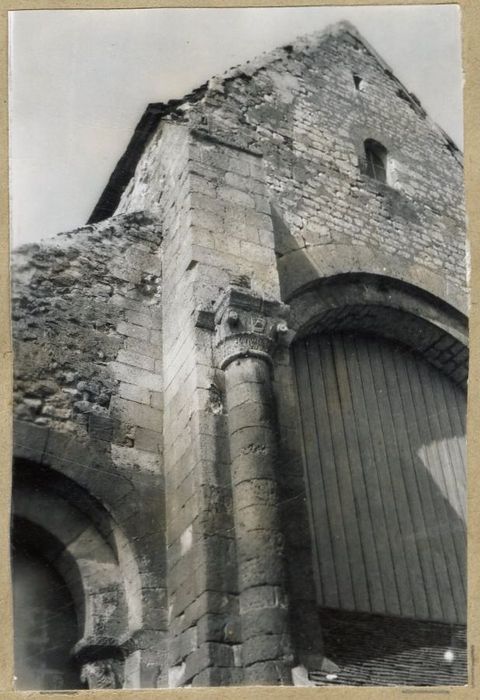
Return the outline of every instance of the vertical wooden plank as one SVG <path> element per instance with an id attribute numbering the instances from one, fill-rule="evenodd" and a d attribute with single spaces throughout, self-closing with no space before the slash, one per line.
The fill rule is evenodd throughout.
<path id="1" fill-rule="evenodd" d="M 448 499 L 461 516 L 465 507 L 464 396 L 453 384 L 419 357 L 397 351 L 398 346 L 382 339 L 352 338 L 338 334 L 308 339 L 296 344 L 294 353 L 312 516 L 320 568 L 320 603 L 326 606 L 454 622 L 464 621 L 463 565 L 465 553 L 464 533 L 447 504 Z M 454 437 L 448 444 L 444 437 Z"/>
<path id="2" fill-rule="evenodd" d="M 394 559 L 402 550 L 408 563 L 405 576 L 398 580 L 404 588 L 403 593 L 411 607 L 405 614 L 412 614 L 416 617 L 425 617 L 428 613 L 428 607 L 423 582 L 423 576 L 420 564 L 413 525 L 411 508 L 405 487 L 404 475 L 397 441 L 397 437 L 391 413 L 390 399 L 378 342 L 369 341 L 366 345 L 372 371 L 373 380 L 380 418 L 380 428 L 385 447 L 395 510 L 399 525 L 400 539 L 394 543 Z"/>
<path id="3" fill-rule="evenodd" d="M 428 538 L 423 491 L 426 484 L 417 473 L 416 465 L 417 455 L 412 446 L 412 435 L 407 426 L 407 417 L 413 409 L 409 386 L 404 374 L 397 375 L 394 359 L 394 355 L 398 356 L 399 363 L 405 363 L 405 357 L 393 348 L 381 342 L 379 349 L 385 380 L 389 405 L 389 420 L 398 457 L 399 479 L 403 479 L 409 505 L 409 512 L 402 517 L 411 517 L 411 536 L 417 550 L 420 569 L 419 578 L 415 581 L 413 593 L 416 600 L 424 600 L 426 604 L 422 608 L 419 616 L 425 619 L 442 620 L 443 613 L 437 579 L 430 543 Z"/>
<path id="4" fill-rule="evenodd" d="M 348 376 L 345 370 L 345 360 L 340 336 L 318 336 L 318 344 L 320 359 L 328 401 L 327 409 L 329 413 L 333 440 L 335 469 L 341 497 L 342 515 L 345 525 L 355 603 L 355 610 L 370 611 L 371 606 L 367 575 L 367 565 L 365 559 L 365 548 L 369 540 L 362 535 L 362 528 L 365 524 L 365 501 L 359 500 L 356 469 L 358 458 L 352 438 L 355 434 L 355 426 L 348 408 L 347 395 L 349 391 Z"/>
<path id="5" fill-rule="evenodd" d="M 312 395 L 312 386 L 307 361 L 306 342 L 302 341 L 295 344 L 294 349 L 294 360 L 299 404 L 300 410 L 306 467 L 306 477 L 310 510 L 312 519 L 312 537 L 316 551 L 316 558 L 318 573 L 319 602 L 322 606 L 335 608 L 340 606 L 337 584 L 337 577 L 332 545 L 334 526 L 330 521 L 325 496 L 325 486 L 323 482 L 323 474 L 318 446 L 317 425 Z"/>
<path id="6" fill-rule="evenodd" d="M 457 551 L 459 558 L 459 575 L 463 585 L 458 591 L 458 599 L 457 608 L 459 612 L 458 617 L 459 622 L 466 623 L 467 611 L 467 563 L 466 518 L 466 462 L 460 444 L 465 444 L 465 438 L 460 427 L 460 435 L 456 431 L 454 416 L 458 415 L 458 405 L 462 399 L 465 404 L 465 396 L 461 389 L 455 385 L 446 377 L 437 376 L 437 383 L 432 384 L 436 390 L 435 399 L 440 408 L 438 416 L 442 433 L 449 437 L 445 442 L 446 449 L 449 453 L 452 470 L 452 476 L 457 505 L 455 512 L 455 527 L 452 534 L 457 542 Z M 445 399 L 448 385 L 456 396 L 454 397 L 453 406 L 449 406 Z"/>
<path id="7" fill-rule="evenodd" d="M 459 466 L 457 462 L 452 460 L 452 455 L 447 442 L 450 432 L 449 422 L 445 420 L 444 408 L 441 399 L 443 393 L 441 389 L 441 380 L 447 379 L 434 372 L 423 363 L 418 365 L 419 374 L 428 411 L 431 433 L 434 439 L 434 445 L 430 446 L 431 450 L 434 446 L 435 452 L 438 457 L 438 471 L 441 481 L 443 494 L 446 501 L 447 511 L 450 507 L 458 514 L 460 510 L 460 506 L 456 481 L 455 472 Z M 447 426 L 446 431 L 442 430 L 442 422 Z"/>
<path id="8" fill-rule="evenodd" d="M 405 359 L 394 355 L 393 359 L 399 383 L 401 399 L 404 407 L 404 414 L 412 452 L 415 457 L 414 465 L 425 522 L 426 531 L 425 536 L 429 550 L 431 554 L 436 575 L 435 580 L 443 613 L 441 619 L 445 620 L 452 618 L 452 610 L 450 584 L 442 533 L 439 527 L 435 501 L 432 493 L 431 480 L 427 466 L 421 463 L 418 451 L 425 440 L 421 431 L 421 423 L 417 415 L 418 411 L 425 413 L 419 403 L 419 388 L 417 382 L 413 381 Z M 429 584 L 433 596 L 434 584 L 433 579 Z"/>
<path id="9" fill-rule="evenodd" d="M 455 621 L 465 620 L 465 540 L 462 520 L 452 505 L 456 500 L 457 493 L 453 471 L 453 466 L 449 460 L 449 455 L 443 439 L 438 416 L 438 407 L 433 390 L 434 386 L 427 363 L 417 361 L 416 366 L 425 402 L 431 441 L 429 447 L 434 455 L 434 459 L 430 463 L 435 466 L 434 474 L 439 487 L 437 501 L 439 509 L 442 513 L 442 526 L 448 546 L 453 545 L 452 552 L 447 561 L 448 570 L 452 589 L 451 593 L 454 601 L 456 610 Z"/>
<path id="10" fill-rule="evenodd" d="M 456 410 L 456 400 L 454 408 L 448 405 L 445 396 L 446 386 L 452 382 L 446 377 L 442 376 L 430 368 L 429 372 L 432 376 L 432 385 L 434 392 L 434 396 L 437 407 L 437 415 L 441 433 L 444 437 L 445 447 L 451 467 L 451 476 L 453 483 L 454 508 L 465 524 L 465 516 L 466 496 L 463 487 L 466 470 L 466 466 L 458 440 L 458 435 L 452 417 L 452 412 Z M 457 387 L 452 387 L 452 389 L 459 391 Z"/>
<path id="11" fill-rule="evenodd" d="M 429 451 L 425 449 L 424 456 L 424 467 L 427 478 L 429 491 L 432 497 L 434 513 L 429 528 L 429 540 L 438 563 L 445 571 L 445 578 L 443 584 L 440 578 L 439 583 L 442 587 L 442 604 L 444 611 L 445 621 L 453 622 L 457 620 L 457 610 L 453 593 L 456 577 L 452 575 L 452 562 L 456 562 L 456 553 L 451 534 L 445 526 L 447 519 L 447 514 L 444 501 L 434 479 L 438 478 L 439 458 L 438 454 L 433 458 Z M 431 432 L 427 406 L 425 401 L 418 371 L 417 363 L 412 361 L 404 364 L 409 379 L 416 419 L 419 429 L 418 443 L 416 444 L 417 454 L 420 458 L 420 450 L 423 444 L 431 444 L 434 440 Z"/>
<path id="12" fill-rule="evenodd" d="M 350 467 L 353 495 L 356 504 L 357 526 L 359 530 L 368 594 L 368 607 L 363 609 L 370 611 L 379 610 L 385 610 L 385 601 L 381 575 L 380 576 L 381 562 L 377 554 L 375 521 L 372 517 L 371 495 L 366 486 L 366 474 L 368 467 L 360 446 L 357 418 L 352 398 L 354 385 L 362 383 L 360 377 L 352 371 L 352 363 L 359 365 L 356 361 L 357 349 L 351 338 L 340 334 L 333 338 L 333 347 L 341 410 L 343 418 L 345 439 Z"/>
<path id="13" fill-rule="evenodd" d="M 402 532 L 394 498 L 388 451 L 384 438 L 377 396 L 367 346 L 363 343 L 358 343 L 358 350 L 359 362 L 362 369 L 362 379 L 370 426 L 372 443 L 379 479 L 382 497 L 384 501 L 387 518 L 387 527 L 394 568 L 398 599 L 399 614 L 406 616 L 411 616 L 415 615 L 415 610 L 408 578 L 408 562 L 404 552 Z M 398 610 L 387 610 L 386 613 L 398 614 Z"/>
<path id="14" fill-rule="evenodd" d="M 455 399 L 454 404 L 458 411 L 452 411 L 452 420 L 458 415 L 458 421 L 460 426 L 458 434 L 459 436 L 459 447 L 461 451 L 463 464 L 467 465 L 466 444 L 466 435 L 467 429 L 466 425 L 467 417 L 467 396 L 463 391 L 452 383 L 448 383 L 446 386 L 451 388 Z M 465 468 L 463 475 L 465 490 L 466 488 L 466 484 L 467 472 Z"/>
<path id="15" fill-rule="evenodd" d="M 341 492 L 341 486 L 338 479 L 334 439 L 334 432 L 335 426 L 332 426 L 329 405 L 332 398 L 324 378 L 332 374 L 333 368 L 328 362 L 328 357 L 321 358 L 316 338 L 308 347 L 308 360 L 316 419 L 319 432 L 319 448 L 321 459 L 321 466 L 325 484 L 327 507 L 331 515 L 332 522 L 335 523 L 332 542 L 337 570 L 337 585 L 342 608 L 351 610 L 355 609 L 355 599 L 351 571 L 351 553 L 348 546 L 346 531 L 347 527 L 344 517 L 344 496 Z"/>
<path id="16" fill-rule="evenodd" d="M 362 370 L 359 360 L 357 347 L 351 355 L 348 365 L 353 410 L 355 417 L 356 432 L 363 468 L 363 474 L 367 493 L 368 507 L 372 516 L 375 544 L 377 554 L 378 564 L 376 568 L 369 571 L 369 576 L 382 584 L 383 604 L 372 610 L 378 612 L 395 611 L 395 614 L 400 614 L 400 609 L 392 550 L 388 528 L 389 519 L 386 511 L 372 441 L 372 433 L 369 421 L 369 408 L 366 401 L 363 385 Z"/>
<path id="17" fill-rule="evenodd" d="M 464 521 L 466 522 L 467 478 L 467 473 L 466 466 L 467 462 L 466 453 L 466 396 L 464 391 L 458 387 L 453 382 L 449 381 L 442 384 L 444 399 L 458 452 L 460 462 L 464 467 L 456 473 Z"/>

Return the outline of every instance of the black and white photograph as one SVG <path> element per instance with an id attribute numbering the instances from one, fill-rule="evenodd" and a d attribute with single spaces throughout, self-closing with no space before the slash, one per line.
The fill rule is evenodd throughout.
<path id="1" fill-rule="evenodd" d="M 15 690 L 137 689 L 240 686 L 464 686 L 468 683 L 466 636 L 467 615 L 466 436 L 469 301 L 463 154 L 463 87 L 461 13 L 458 5 L 422 5 L 9 11 L 9 164 L 12 326 L 14 362 L 11 546 Z"/>

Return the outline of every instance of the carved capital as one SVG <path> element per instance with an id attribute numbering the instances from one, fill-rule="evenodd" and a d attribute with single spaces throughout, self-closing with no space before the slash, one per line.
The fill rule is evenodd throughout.
<path id="1" fill-rule="evenodd" d="M 79 640 L 72 651 L 72 657 L 81 670 L 81 681 L 87 685 L 89 689 L 104 688 L 124 688 L 124 673 L 125 659 L 137 649 L 137 643 L 135 638 L 128 635 L 123 635 L 117 638 L 102 636 L 87 636 Z"/>
<path id="2" fill-rule="evenodd" d="M 81 672 L 81 681 L 87 684 L 89 689 L 117 689 L 123 687 L 123 670 L 122 663 L 116 659 L 99 659 L 83 664 Z"/>
<path id="3" fill-rule="evenodd" d="M 276 300 L 260 297 L 248 289 L 237 287 L 229 287 L 217 306 L 215 316 L 217 355 L 218 365 L 222 370 L 232 361 L 241 357 L 258 357 L 271 363 L 273 350 L 277 344 L 288 344 L 294 334 L 288 329 L 287 321 L 289 309 L 285 304 Z"/>

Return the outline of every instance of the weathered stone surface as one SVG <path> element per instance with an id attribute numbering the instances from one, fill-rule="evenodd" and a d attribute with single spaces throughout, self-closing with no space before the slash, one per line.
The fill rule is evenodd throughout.
<path id="1" fill-rule="evenodd" d="M 305 332 L 331 320 L 359 330 L 403 338 L 410 332 L 396 312 L 421 315 L 430 325 L 415 325 L 415 348 L 458 382 L 465 380 L 465 235 L 461 155 L 352 29 L 342 27 L 306 44 L 299 42 L 203 86 L 183 101 L 149 107 L 147 118 L 110 183 L 91 224 L 46 242 L 22 248 L 14 255 L 12 308 L 15 342 L 16 483 L 48 492 L 46 515 L 57 492 L 88 519 L 89 528 L 70 523 L 71 554 L 89 562 L 94 596 L 83 602 L 89 633 L 88 648 L 104 650 L 83 663 L 88 684 L 137 686 L 237 684 L 290 684 L 292 664 L 325 656 L 317 616 L 310 528 L 295 383 L 288 347 L 295 331 Z M 391 159 L 388 185 L 366 176 L 363 143 L 369 137 L 384 143 Z M 100 573 L 117 581 L 100 590 Z M 60 511 L 50 517 L 52 530 L 59 531 Z M 353 72 L 364 80 L 361 93 L 356 89 Z M 80 584 L 72 584 L 76 596 L 83 596 Z M 116 653 L 111 660 L 104 648 L 108 644 Z M 405 288 L 418 295 L 410 302 Z"/>

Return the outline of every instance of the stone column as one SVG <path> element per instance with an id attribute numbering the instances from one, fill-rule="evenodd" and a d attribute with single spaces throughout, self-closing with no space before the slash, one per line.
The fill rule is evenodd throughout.
<path id="1" fill-rule="evenodd" d="M 256 296 L 249 290 L 231 287 L 221 302 L 216 314 L 218 359 L 220 368 L 225 371 L 225 385 L 231 456 L 233 505 L 239 577 L 240 607 L 243 665 L 246 683 L 290 684 L 292 659 L 285 588 L 283 541 L 279 520 L 279 499 L 276 475 L 277 443 L 276 417 L 271 381 L 272 352 L 276 342 L 281 341 L 289 334 L 285 320 L 287 308 L 281 303 Z"/>

